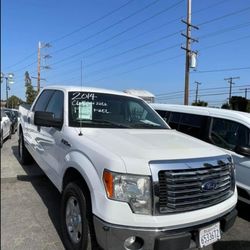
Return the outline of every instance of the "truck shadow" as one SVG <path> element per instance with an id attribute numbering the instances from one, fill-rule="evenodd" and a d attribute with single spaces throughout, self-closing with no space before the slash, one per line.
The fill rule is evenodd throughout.
<path id="1" fill-rule="evenodd" d="M 60 194 L 56 187 L 53 184 L 46 176 L 40 168 L 36 163 L 32 163 L 31 165 L 24 165 L 20 164 L 20 165 L 23 169 L 27 175 L 17 175 L 17 180 L 20 181 L 26 182 L 30 182 L 37 193 L 40 197 L 42 201 L 47 208 L 48 213 L 49 217 L 55 228 L 57 233 L 61 240 L 62 244 L 63 244 L 62 236 L 60 228 L 61 228 L 60 223 Z M 18 154 L 18 147 L 16 146 L 12 146 L 12 150 L 14 155 L 17 159 L 19 159 Z"/>
<path id="2" fill-rule="evenodd" d="M 248 221 L 249 223 L 250 221 L 250 212 L 249 214 L 250 209 L 250 205 L 247 204 L 240 201 L 237 203 L 237 207 L 236 207 L 238 211 L 238 216 L 243 219 Z M 250 247 L 249 248 L 250 250 Z"/>
<path id="3" fill-rule="evenodd" d="M 213 245 L 213 250 L 249 250 L 250 248 L 250 242 L 248 241 L 219 241 Z"/>

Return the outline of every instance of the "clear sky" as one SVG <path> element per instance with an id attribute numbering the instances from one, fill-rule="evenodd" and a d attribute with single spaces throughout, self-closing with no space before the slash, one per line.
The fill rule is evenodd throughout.
<path id="1" fill-rule="evenodd" d="M 42 49 L 42 57 L 50 54 L 51 58 L 42 60 L 42 67 L 50 65 L 51 69 L 42 69 L 40 76 L 47 80 L 41 82 L 43 87 L 54 84 L 73 85 L 81 85 L 81 60 L 83 66 L 82 85 L 120 90 L 129 89 L 145 89 L 158 96 L 158 101 L 169 103 L 183 103 L 185 60 L 185 51 L 181 49 L 181 45 L 185 45 L 185 39 L 181 34 L 185 29 L 185 24 L 180 21 L 186 18 L 186 10 L 187 0 L 62 0 L 1 0 L 1 72 L 7 73 L 11 72 L 15 74 L 15 82 L 11 87 L 9 95 L 15 94 L 25 100 L 24 74 L 27 70 L 33 78 L 37 76 L 37 52 L 38 42 L 50 43 L 52 47 Z M 192 0 L 192 24 L 198 26 L 199 30 L 192 29 L 192 37 L 198 39 L 198 43 L 192 43 L 192 49 L 198 52 L 198 64 L 196 70 L 191 70 L 190 79 L 190 104 L 195 98 L 195 80 L 202 83 L 199 87 L 199 99 L 206 101 L 212 106 L 217 106 L 227 101 L 229 84 L 223 79 L 229 77 L 239 77 L 233 86 L 232 95 L 245 96 L 245 89 L 248 88 L 248 99 L 250 95 L 250 0 Z M 5 84 L 1 85 L 2 100 L 5 98 Z M 32 84 L 36 86 L 36 79 L 32 79 Z"/>

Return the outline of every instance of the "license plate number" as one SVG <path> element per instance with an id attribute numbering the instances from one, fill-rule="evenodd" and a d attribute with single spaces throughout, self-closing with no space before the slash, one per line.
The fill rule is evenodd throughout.
<path id="1" fill-rule="evenodd" d="M 207 246 L 217 241 L 221 238 L 220 229 L 220 223 L 217 223 L 213 225 L 205 228 L 200 229 L 199 234 L 199 243 L 200 247 L 202 247 Z"/>

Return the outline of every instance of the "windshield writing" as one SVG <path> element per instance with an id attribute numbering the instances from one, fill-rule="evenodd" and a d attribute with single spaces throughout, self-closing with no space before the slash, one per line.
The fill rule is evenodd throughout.
<path id="1" fill-rule="evenodd" d="M 132 128 L 141 129 L 145 128 L 150 129 L 167 129 L 168 127 L 156 113 L 146 104 L 142 100 L 135 98 L 123 96 L 114 95 L 110 94 L 81 92 L 69 92 L 69 125 L 75 127 L 94 127 L 117 128 Z"/>

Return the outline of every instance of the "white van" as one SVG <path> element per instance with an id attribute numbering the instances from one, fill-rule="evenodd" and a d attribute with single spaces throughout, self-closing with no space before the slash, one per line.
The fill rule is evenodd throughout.
<path id="1" fill-rule="evenodd" d="M 212 108 L 179 105 L 159 104 L 150 104 L 172 128 L 218 146 L 230 151 L 233 156 L 236 167 L 236 178 L 237 182 L 239 199 L 249 204 L 250 204 L 250 113 L 228 110 Z"/>

